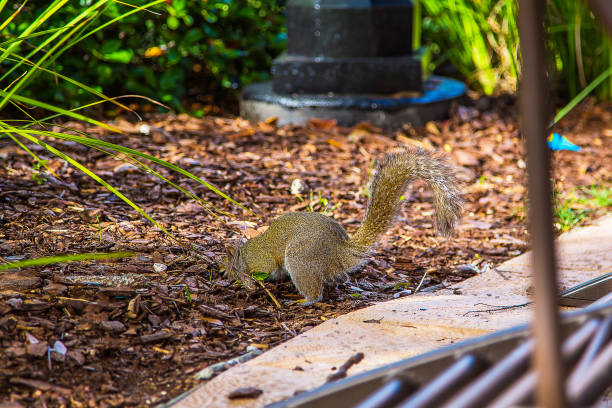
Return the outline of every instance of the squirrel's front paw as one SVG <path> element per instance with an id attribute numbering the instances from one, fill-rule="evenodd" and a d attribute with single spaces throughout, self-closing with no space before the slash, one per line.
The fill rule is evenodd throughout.
<path id="1" fill-rule="evenodd" d="M 322 298 L 322 296 L 319 296 L 319 297 L 312 300 L 308 300 L 307 298 L 298 300 L 295 302 L 301 306 L 306 306 L 313 305 L 313 304 L 321 302 Z"/>

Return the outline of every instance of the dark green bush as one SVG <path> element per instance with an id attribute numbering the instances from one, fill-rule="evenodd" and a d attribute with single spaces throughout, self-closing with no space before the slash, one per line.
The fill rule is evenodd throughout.
<path id="1" fill-rule="evenodd" d="M 284 49 L 286 41 L 284 29 L 283 1 L 275 0 L 168 0 L 163 4 L 153 7 L 152 12 L 142 11 L 134 14 L 85 39 L 59 58 L 50 68 L 111 96 L 127 93 L 149 96 L 182 111 L 185 99 L 210 103 L 213 95 L 217 102 L 245 84 L 268 77 L 271 60 Z M 63 81 L 58 82 L 50 75 L 40 74 L 27 90 L 38 98 L 68 106 L 78 106 L 91 100 L 91 94 Z M 19 35 L 27 25 L 43 12 L 45 2 L 30 1 L 19 14 L 1 33 L 3 42 Z M 45 25 L 46 29 L 62 26 L 93 0 L 68 1 Z M 108 5 L 92 24 L 99 25 L 129 11 L 130 7 L 115 1 Z M 15 11 L 21 2 L 15 2 L 14 7 L 7 6 L 0 15 L 1 22 Z M 147 3 L 142 0 L 129 0 L 125 2 L 140 6 Z M 23 46 L 12 51 L 25 55 L 29 50 Z M 36 47 L 38 38 L 31 38 L 27 47 Z M 12 76 L 16 78 L 22 73 L 16 72 Z"/>

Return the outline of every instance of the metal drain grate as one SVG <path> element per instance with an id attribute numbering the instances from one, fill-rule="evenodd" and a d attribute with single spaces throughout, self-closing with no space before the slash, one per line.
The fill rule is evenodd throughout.
<path id="1" fill-rule="evenodd" d="M 531 329 L 525 325 L 480 338 L 456 344 L 447 348 L 395 363 L 331 384 L 326 385 L 288 400 L 270 405 L 269 408 L 308 407 L 324 408 L 355 407 L 364 408 L 485 407 L 533 406 L 537 374 L 531 367 L 534 341 L 531 337 Z M 612 292 L 585 309 L 565 314 L 561 322 L 563 338 L 562 349 L 563 365 L 567 373 L 566 393 L 571 406 L 587 406 L 597 401 L 612 383 Z"/>

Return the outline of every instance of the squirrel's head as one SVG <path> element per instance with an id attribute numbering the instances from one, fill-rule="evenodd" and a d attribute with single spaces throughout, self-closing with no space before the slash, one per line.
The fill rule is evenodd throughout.
<path id="1" fill-rule="evenodd" d="M 238 247 L 226 247 L 226 255 L 222 259 L 220 263 L 220 271 L 224 277 L 244 281 L 243 277 L 248 271 L 245 258 L 243 255 L 243 245 L 238 244 Z"/>
<path id="2" fill-rule="evenodd" d="M 239 245 L 238 247 L 226 247 L 226 254 L 222 259 L 220 263 L 220 273 L 226 278 L 242 282 L 247 288 L 252 289 L 255 287 L 253 279 L 248 274 L 248 269 L 245 258 L 243 255 L 243 245 Z"/>

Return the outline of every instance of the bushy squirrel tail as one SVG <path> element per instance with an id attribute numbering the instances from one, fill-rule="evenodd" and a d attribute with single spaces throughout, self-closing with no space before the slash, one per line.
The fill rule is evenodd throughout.
<path id="1" fill-rule="evenodd" d="M 386 154 L 379 162 L 371 187 L 371 195 L 365 219 L 359 228 L 349 241 L 349 245 L 357 249 L 365 251 L 373 246 L 381 235 L 389 229 L 400 206 L 400 198 L 410 182 L 417 178 L 424 180 L 433 191 L 436 217 L 436 226 L 439 233 L 444 236 L 448 236 L 452 233 L 461 213 L 462 200 L 457 188 L 453 170 L 442 158 L 422 149 L 405 149 L 400 151 Z"/>

